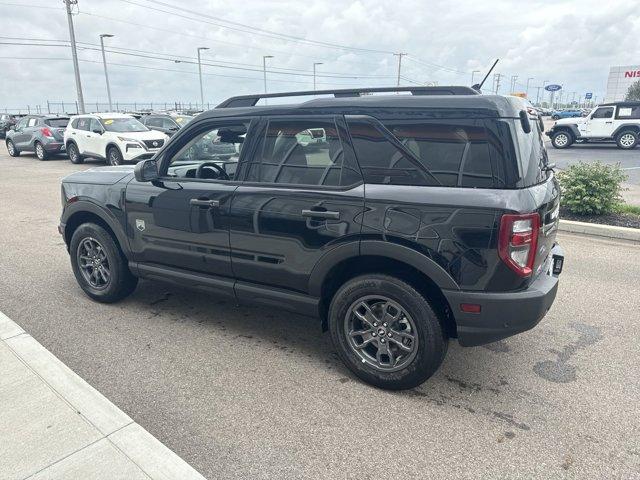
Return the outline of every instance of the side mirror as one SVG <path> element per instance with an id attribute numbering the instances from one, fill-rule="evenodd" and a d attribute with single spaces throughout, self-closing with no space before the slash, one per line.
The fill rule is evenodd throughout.
<path id="1" fill-rule="evenodd" d="M 155 159 L 148 159 L 139 162 L 135 165 L 134 170 L 134 174 L 136 181 L 141 182 L 151 182 L 159 178 L 158 167 L 157 163 Z"/>
<path id="2" fill-rule="evenodd" d="M 92 130 L 92 132 L 97 134 L 101 135 L 103 134 L 103 130 L 99 129 L 96 129 Z"/>

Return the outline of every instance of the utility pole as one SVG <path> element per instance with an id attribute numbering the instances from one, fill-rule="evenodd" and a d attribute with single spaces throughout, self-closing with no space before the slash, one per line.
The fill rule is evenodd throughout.
<path id="1" fill-rule="evenodd" d="M 499 73 L 495 73 L 497 74 L 494 74 L 495 84 L 495 94 L 498 94 L 500 86 L 500 83 L 501 77 L 505 76 Z"/>
<path id="2" fill-rule="evenodd" d="M 546 85 L 549 81 L 550 80 L 544 80 L 543 83 L 542 88 L 544 89 Z M 551 106 L 550 104 L 548 108 L 553 108 L 552 104 Z M 543 100 L 544 98 L 544 90 L 543 92 Z M 551 93 L 550 91 L 550 95 L 551 97 Z"/>
<path id="3" fill-rule="evenodd" d="M 529 89 L 530 80 L 534 79 L 534 77 L 530 77 L 527 79 L 526 86 L 526 92 L 525 92 L 528 99 Z"/>
<path id="4" fill-rule="evenodd" d="M 263 56 L 263 73 L 264 85 L 264 89 L 265 95 L 267 92 L 267 85 L 266 66 L 266 59 L 270 58 L 274 58 L 274 57 L 270 55 L 267 55 Z M 269 102 L 265 99 L 265 105 Z"/>
<path id="5" fill-rule="evenodd" d="M 210 49 L 207 47 L 198 47 L 197 50 L 197 57 L 198 63 L 199 77 L 200 91 L 201 103 L 203 110 L 204 108 L 203 84 L 202 78 L 201 57 L 201 51 Z"/>
<path id="6" fill-rule="evenodd" d="M 315 92 L 316 88 L 316 66 L 320 65 L 324 65 L 323 64 L 322 62 L 314 62 L 313 65 L 313 89 Z"/>
<path id="7" fill-rule="evenodd" d="M 536 103 L 538 106 L 540 105 L 539 101 L 539 97 L 541 86 L 536 87 L 537 89 L 536 99 Z"/>
<path id="8" fill-rule="evenodd" d="M 512 75 L 511 80 L 511 88 L 509 93 L 511 94 L 514 93 L 515 89 L 516 81 L 518 77 L 518 75 Z"/>
<path id="9" fill-rule="evenodd" d="M 78 0 L 64 0 L 66 8 L 69 28 L 71 46 L 75 77 L 79 113 L 83 114 L 85 111 L 84 101 L 78 63 L 76 44 L 73 22 L 72 16 L 71 5 L 77 5 Z"/>
<path id="10" fill-rule="evenodd" d="M 474 83 L 474 77 L 476 73 L 480 73 L 480 71 L 478 70 L 473 70 L 471 74 L 471 84 L 473 87 Z"/>
<path id="11" fill-rule="evenodd" d="M 113 111 L 112 104 L 112 99 L 110 89 L 105 52 L 104 47 L 104 38 L 110 38 L 115 35 L 109 34 L 100 34 L 100 39 L 102 55 L 106 84 L 108 97 L 109 109 L 110 112 Z"/>
<path id="12" fill-rule="evenodd" d="M 393 55 L 398 57 L 398 62 L 397 81 L 397 85 L 399 88 L 400 84 L 401 70 L 401 65 L 402 57 L 407 55 L 407 53 L 394 53 Z"/>

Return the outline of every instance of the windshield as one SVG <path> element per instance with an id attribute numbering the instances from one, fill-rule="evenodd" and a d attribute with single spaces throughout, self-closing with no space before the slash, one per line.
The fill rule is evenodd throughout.
<path id="1" fill-rule="evenodd" d="M 195 117 L 189 116 L 176 116 L 178 117 L 173 117 L 174 121 L 181 127 L 185 125 L 193 119 Z"/>
<path id="2" fill-rule="evenodd" d="M 148 128 L 140 122 L 134 118 L 113 118 L 109 119 L 101 119 L 100 122 L 104 127 L 106 131 L 123 133 L 121 132 L 137 132 L 148 131 Z"/>

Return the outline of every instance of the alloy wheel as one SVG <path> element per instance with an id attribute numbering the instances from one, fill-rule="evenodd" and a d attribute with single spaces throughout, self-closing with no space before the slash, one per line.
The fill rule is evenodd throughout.
<path id="1" fill-rule="evenodd" d="M 113 147 L 109 152 L 109 164 L 113 166 L 118 166 L 120 163 L 118 153 Z"/>
<path id="2" fill-rule="evenodd" d="M 36 146 L 36 154 L 38 158 L 42 160 L 43 159 L 45 154 L 43 146 L 39 143 L 37 143 Z"/>
<path id="3" fill-rule="evenodd" d="M 111 280 L 111 273 L 109 260 L 103 247 L 98 240 L 92 237 L 86 237 L 79 243 L 76 256 L 77 262 L 84 279 L 95 289 L 103 289 L 107 287 Z"/>
<path id="4" fill-rule="evenodd" d="M 557 146 L 562 147 L 567 145 L 568 141 L 568 136 L 565 134 L 560 134 L 555 137 L 555 142 Z"/>
<path id="5" fill-rule="evenodd" d="M 354 302 L 348 310 L 344 320 L 344 331 L 349 345 L 354 353 L 359 357 L 360 361 L 378 371 L 391 372 L 400 370 L 412 362 L 418 351 L 418 338 L 416 325 L 407 311 L 398 303 L 386 297 L 377 295 L 363 297 Z"/>
<path id="6" fill-rule="evenodd" d="M 12 142 L 7 142 L 7 147 L 8 153 L 12 156 L 13 156 L 15 152 L 15 148 Z"/>
<path id="7" fill-rule="evenodd" d="M 620 143 L 623 147 L 627 148 L 631 147 L 635 143 L 635 139 L 634 135 L 630 133 L 626 133 L 620 137 Z"/>

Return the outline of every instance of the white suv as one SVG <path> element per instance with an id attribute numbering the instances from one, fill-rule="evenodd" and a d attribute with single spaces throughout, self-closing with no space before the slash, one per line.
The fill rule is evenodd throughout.
<path id="1" fill-rule="evenodd" d="M 615 141 L 620 149 L 634 149 L 638 143 L 640 136 L 640 102 L 617 102 L 613 103 L 602 104 L 593 109 L 586 117 L 578 118 L 567 118 L 556 121 L 553 126 L 546 134 L 551 138 L 551 142 L 554 147 L 560 149 L 566 148 L 575 142 L 604 141 Z"/>
<path id="2" fill-rule="evenodd" d="M 88 157 L 106 160 L 109 165 L 119 165 L 126 161 L 137 161 L 150 158 L 168 141 L 168 136 L 160 132 L 150 130 L 135 118 L 129 115 L 114 113 L 100 113 L 74 116 L 68 124 L 64 134 L 64 142 L 66 146 L 68 155 L 72 163 L 82 163 Z"/>

